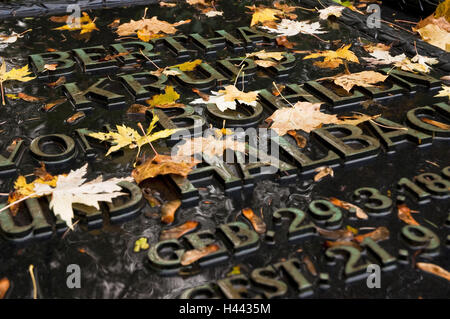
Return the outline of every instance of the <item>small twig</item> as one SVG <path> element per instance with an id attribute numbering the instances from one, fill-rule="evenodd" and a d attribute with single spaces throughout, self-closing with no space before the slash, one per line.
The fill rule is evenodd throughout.
<path id="1" fill-rule="evenodd" d="M 312 33 L 305 32 L 305 33 L 310 35 L 314 37 L 323 42 L 327 43 L 331 42 L 329 40 L 325 40 L 316 35 Z"/>
<path id="2" fill-rule="evenodd" d="M 413 24 L 418 24 L 418 22 L 414 22 L 406 20 L 396 19 L 393 21 L 398 22 Z"/>
<path id="3" fill-rule="evenodd" d="M 315 8 L 307 8 L 299 6 L 295 6 L 295 8 L 301 9 L 303 10 L 315 12 L 317 9 Z"/>
<path id="4" fill-rule="evenodd" d="M 320 0 L 318 0 L 319 4 L 322 5 L 323 8 L 326 8 L 322 3 Z"/>
<path id="5" fill-rule="evenodd" d="M 4 81 L 0 81 L 0 87 L 2 99 L 2 105 L 5 106 L 6 104 L 4 95 L 3 82 Z"/>
<path id="6" fill-rule="evenodd" d="M 415 33 L 407 29 L 397 25 L 391 22 L 381 19 L 376 19 L 379 20 L 381 22 L 392 25 L 393 26 L 408 32 L 413 34 Z"/>

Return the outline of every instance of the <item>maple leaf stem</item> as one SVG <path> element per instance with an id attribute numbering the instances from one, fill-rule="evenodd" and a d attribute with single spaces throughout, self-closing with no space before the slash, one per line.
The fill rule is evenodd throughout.
<path id="1" fill-rule="evenodd" d="M 34 274 L 34 266 L 35 265 L 31 264 L 29 266 L 29 271 L 33 286 L 33 299 L 37 299 L 37 289 L 36 280 Z"/>
<path id="2" fill-rule="evenodd" d="M 393 27 L 396 27 L 403 30 L 413 34 L 416 32 L 413 32 L 407 29 L 393 23 L 392 22 L 381 19 L 376 19 L 379 20 L 381 22 L 385 23 Z"/>
<path id="3" fill-rule="evenodd" d="M 159 69 L 161 68 L 157 65 L 149 58 L 143 53 L 142 49 L 140 49 L 140 52 L 144 57 L 146 59 L 150 62 L 158 69 Z"/>
<path id="4" fill-rule="evenodd" d="M 276 89 L 281 97 L 292 107 L 293 107 L 293 104 L 286 99 L 282 94 L 278 88 L 275 82 L 273 82 L 273 84 Z"/>
<path id="5" fill-rule="evenodd" d="M 159 154 L 154 147 L 148 138 L 147 134 L 146 134 L 144 129 L 141 123 L 139 121 L 138 126 L 142 131 L 144 135 L 144 136 L 151 147 L 155 154 L 155 156 L 158 156 Z"/>
<path id="6" fill-rule="evenodd" d="M 344 60 L 343 63 L 344 61 L 345 73 L 348 75 L 352 73 L 349 71 L 349 70 L 347 61 Z"/>
<path id="7" fill-rule="evenodd" d="M 141 19 L 145 19 L 148 9 L 148 7 L 146 7 L 144 13 L 143 18 Z"/>
<path id="8" fill-rule="evenodd" d="M 11 207 L 19 203 L 35 196 L 39 196 L 39 193 L 34 193 L 20 199 L 9 204 L 0 209 L 0 212 L 2 212 Z M 40 195 L 41 196 L 45 194 Z"/>
<path id="9" fill-rule="evenodd" d="M 240 69 L 237 75 L 236 76 L 235 83 L 234 81 L 234 86 L 236 86 L 240 73 L 243 69 L 245 66 L 245 64 L 243 64 Z M 245 59 L 241 62 L 242 63 L 244 63 L 242 62 L 246 60 Z"/>
<path id="10" fill-rule="evenodd" d="M 27 29 L 29 30 L 26 30 L 18 35 L 20 36 L 18 37 L 21 37 L 28 32 L 32 31 L 32 29 Z"/>

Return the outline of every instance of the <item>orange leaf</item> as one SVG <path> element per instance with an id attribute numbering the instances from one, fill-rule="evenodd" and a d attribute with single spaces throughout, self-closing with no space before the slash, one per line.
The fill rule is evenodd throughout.
<path id="1" fill-rule="evenodd" d="M 181 258 L 181 265 L 185 266 L 189 265 L 206 256 L 214 252 L 218 251 L 220 247 L 216 244 L 212 244 L 202 248 L 186 251 Z"/>
<path id="2" fill-rule="evenodd" d="M 243 215 L 251 222 L 254 228 L 257 233 L 262 234 L 266 232 L 266 225 L 262 218 L 255 214 L 251 208 L 244 208 L 242 211 Z"/>
<path id="3" fill-rule="evenodd" d="M 8 278 L 4 277 L 5 278 L 0 279 L 0 299 L 3 299 L 5 296 L 10 287 L 10 280 L 9 282 Z"/>
<path id="4" fill-rule="evenodd" d="M 398 210 L 398 215 L 399 219 L 400 219 L 406 223 L 412 225 L 419 225 L 419 223 L 413 218 L 411 214 L 412 210 L 404 204 L 400 204 L 397 206 Z"/>
<path id="5" fill-rule="evenodd" d="M 175 213 L 177 209 L 181 206 L 181 201 L 177 199 L 177 200 L 170 201 L 164 204 L 161 209 L 161 222 L 165 223 L 166 224 L 170 224 L 174 221 L 175 217 Z"/>
<path id="6" fill-rule="evenodd" d="M 188 221 L 183 224 L 179 226 L 168 229 L 162 231 L 159 239 L 160 241 L 172 239 L 177 239 L 181 237 L 185 234 L 195 229 L 196 229 L 199 224 L 197 221 Z"/>

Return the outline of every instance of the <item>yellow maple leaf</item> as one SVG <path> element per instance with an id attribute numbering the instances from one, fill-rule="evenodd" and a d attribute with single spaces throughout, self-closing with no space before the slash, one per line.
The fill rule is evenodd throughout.
<path id="1" fill-rule="evenodd" d="M 145 42 L 149 42 L 152 39 L 160 38 L 166 36 L 163 34 L 159 33 L 155 34 L 149 31 L 147 27 L 145 27 L 142 29 L 137 31 L 137 35 L 140 40 Z"/>
<path id="2" fill-rule="evenodd" d="M 180 98 L 180 95 L 176 92 L 172 86 L 166 86 L 165 91 L 165 93 L 153 96 L 151 99 L 146 100 L 147 103 L 151 106 L 165 106 L 173 104 L 175 104 L 176 100 Z"/>
<path id="3" fill-rule="evenodd" d="M 83 17 L 76 19 L 75 19 L 74 23 L 67 23 L 64 25 L 60 27 L 55 28 L 52 30 L 61 30 L 74 31 L 81 30 L 80 33 L 81 34 L 89 33 L 95 30 L 99 31 L 100 30 L 96 27 L 95 20 L 96 19 L 92 20 L 87 13 L 83 12 Z"/>
<path id="4" fill-rule="evenodd" d="M 106 154 L 106 156 L 127 146 L 131 149 L 138 148 L 138 155 L 142 146 L 148 143 L 148 144 L 156 140 L 161 138 L 165 138 L 171 135 L 177 131 L 177 129 L 169 129 L 163 130 L 153 133 L 152 132 L 156 126 L 156 123 L 159 119 L 157 115 L 154 115 L 153 118 L 145 135 L 140 135 L 135 129 L 128 127 L 124 125 L 116 125 L 117 132 L 110 132 L 106 133 L 102 132 L 90 133 L 89 136 L 98 139 L 102 141 L 108 141 L 113 143 L 114 145 L 110 147 Z"/>
<path id="5" fill-rule="evenodd" d="M 189 61 L 184 63 L 171 66 L 168 68 L 177 68 L 181 71 L 193 71 L 196 67 L 197 66 L 202 63 L 202 61 L 201 59 L 197 59 L 193 61 Z"/>
<path id="6" fill-rule="evenodd" d="M 445 0 L 445 1 L 440 3 L 437 7 L 434 14 L 436 18 L 445 17 L 446 20 L 450 22 L 450 0 Z"/>
<path id="7" fill-rule="evenodd" d="M 280 19 L 276 16 L 283 16 L 283 11 L 276 9 L 261 7 L 257 7 L 254 5 L 252 6 L 245 6 L 249 9 L 253 11 L 252 19 L 251 22 L 250 26 L 260 23 L 268 22 L 277 20 Z"/>
<path id="8" fill-rule="evenodd" d="M 324 57 L 324 60 L 320 62 L 317 62 L 314 64 L 320 67 L 325 67 L 334 68 L 345 62 L 344 60 L 350 61 L 355 63 L 359 63 L 358 57 L 351 51 L 348 49 L 352 46 L 350 44 L 340 48 L 335 51 L 331 50 L 322 51 L 305 56 L 303 59 L 308 59 L 315 58 Z"/>
<path id="9" fill-rule="evenodd" d="M 8 199 L 8 203 L 12 204 L 17 201 L 22 199 L 28 196 L 35 197 L 30 195 L 36 194 L 34 190 L 36 184 L 44 184 L 48 185 L 52 187 L 56 187 L 57 179 L 58 181 L 58 176 L 54 176 L 50 174 L 45 170 L 45 166 L 42 166 L 42 168 L 35 171 L 35 176 L 39 170 L 45 174 L 39 177 L 32 182 L 28 183 L 25 177 L 21 175 L 17 178 L 14 184 L 14 191 L 10 193 Z M 10 211 L 15 215 L 19 209 L 19 205 L 14 205 L 10 207 Z"/>
<path id="10" fill-rule="evenodd" d="M 6 69 L 6 64 L 4 60 L 2 64 L 0 67 L 0 87 L 2 98 L 2 104 L 4 105 L 6 104 L 4 98 L 3 86 L 3 82 L 11 80 L 15 80 L 23 82 L 27 82 L 35 78 L 36 77 L 30 77 L 31 72 L 29 70 L 28 65 L 23 66 L 25 67 L 19 68 L 14 68 L 7 72 Z"/>

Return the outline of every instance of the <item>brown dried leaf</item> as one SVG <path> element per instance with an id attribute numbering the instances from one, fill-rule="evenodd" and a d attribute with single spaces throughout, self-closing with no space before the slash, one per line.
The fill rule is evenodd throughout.
<path id="1" fill-rule="evenodd" d="M 251 208 L 243 208 L 242 211 L 243 215 L 251 222 L 254 228 L 257 233 L 262 234 L 266 232 L 266 225 L 262 218 L 255 214 Z"/>
<path id="2" fill-rule="evenodd" d="M 222 156 L 225 150 L 229 149 L 243 153 L 245 152 L 246 146 L 244 142 L 238 141 L 232 137 L 226 136 L 222 139 L 218 139 L 211 135 L 207 137 L 197 137 L 193 139 L 187 139 L 185 144 L 180 145 L 177 151 L 177 156 L 190 156 L 196 154 L 203 154 L 212 157 L 218 156 Z"/>
<path id="3" fill-rule="evenodd" d="M 362 251 L 363 249 L 360 245 L 354 242 L 350 241 L 325 241 L 325 246 L 329 248 L 331 247 L 342 246 L 350 246 Z"/>
<path id="4" fill-rule="evenodd" d="M 384 82 L 389 75 L 384 75 L 378 72 L 372 71 L 363 71 L 361 72 L 348 74 L 338 75 L 330 77 L 322 78 L 322 80 L 334 80 L 335 84 L 344 88 L 348 93 L 354 86 L 369 87 L 373 87 L 375 83 Z"/>
<path id="5" fill-rule="evenodd" d="M 142 192 L 145 199 L 147 200 L 151 207 L 157 207 L 161 206 L 161 202 L 156 198 L 154 197 L 151 189 L 147 187 L 143 188 L 142 187 Z"/>
<path id="6" fill-rule="evenodd" d="M 361 242 L 366 238 L 370 238 L 375 241 L 380 241 L 388 239 L 390 234 L 389 230 L 386 227 L 383 226 L 379 227 L 373 231 L 365 234 L 355 236 L 353 239 L 359 243 L 363 243 Z"/>
<path id="7" fill-rule="evenodd" d="M 336 115 L 331 115 L 320 112 L 320 103 L 298 102 L 292 107 L 286 107 L 276 110 L 270 117 L 266 119 L 266 122 L 272 123 L 271 128 L 281 136 L 285 135 L 290 130 L 302 130 L 308 133 L 314 129 L 321 126 L 323 124 L 337 123 L 339 121 Z"/>
<path id="8" fill-rule="evenodd" d="M 54 71 L 58 65 L 59 64 L 45 64 L 44 66 L 44 70 Z"/>
<path id="9" fill-rule="evenodd" d="M 310 258 L 310 257 L 305 255 L 302 259 L 303 263 L 305 263 L 306 266 L 308 270 L 313 276 L 317 276 L 318 274 L 316 269 L 313 263 Z"/>
<path id="10" fill-rule="evenodd" d="M 42 97 L 35 97 L 21 92 L 17 94 L 17 97 L 25 101 L 30 102 L 36 102 L 41 101 L 46 99 Z"/>
<path id="11" fill-rule="evenodd" d="M 173 3 L 165 2 L 161 1 L 160 3 L 159 1 L 159 5 L 162 7 L 174 7 L 178 4 L 175 3 Z"/>
<path id="12" fill-rule="evenodd" d="M 174 157 L 166 155 L 161 155 L 159 154 L 154 157 L 146 161 L 142 164 L 136 167 L 132 172 L 132 176 L 138 184 L 144 180 L 149 178 L 153 178 L 159 175 L 175 174 L 181 176 L 186 177 L 192 169 L 197 163 L 190 158 L 182 156 L 178 157 Z"/>
<path id="13" fill-rule="evenodd" d="M 193 88 L 192 91 L 200 96 L 204 101 L 208 101 L 209 99 L 209 95 L 206 94 L 195 88 Z"/>
<path id="14" fill-rule="evenodd" d="M 19 142 L 22 141 L 22 138 L 15 138 L 11 143 L 6 149 L 7 152 L 9 153 L 13 152 Z"/>
<path id="15" fill-rule="evenodd" d="M 296 45 L 298 44 L 294 42 L 290 42 L 287 37 L 288 36 L 281 36 L 276 38 L 277 45 L 282 46 L 286 48 L 291 49 Z"/>
<path id="16" fill-rule="evenodd" d="M 277 61 L 281 61 L 282 60 L 284 56 L 284 52 L 266 52 L 265 50 L 261 50 L 261 51 L 246 54 L 246 57 L 256 57 L 263 60 L 266 60 L 271 58 L 277 60 Z"/>
<path id="17" fill-rule="evenodd" d="M 9 282 L 8 278 L 4 277 L 5 278 L 0 279 L 0 299 L 3 299 L 5 296 L 10 287 L 10 280 Z"/>
<path id="18" fill-rule="evenodd" d="M 66 118 L 66 123 L 70 124 L 74 124 L 82 120 L 82 119 L 86 117 L 86 115 L 83 111 L 79 111 L 74 114 L 67 119 Z"/>
<path id="19" fill-rule="evenodd" d="M 185 234 L 194 230 L 198 227 L 199 223 L 196 221 L 188 221 L 183 224 L 169 229 L 162 230 L 161 233 L 159 240 L 161 241 L 166 240 L 173 239 L 177 239 L 181 237 Z"/>
<path id="20" fill-rule="evenodd" d="M 55 107 L 60 105 L 66 102 L 68 100 L 65 98 L 61 99 L 59 99 L 55 101 L 47 103 L 47 104 L 42 107 L 42 111 L 43 110 L 47 112 L 53 110 Z"/>
<path id="21" fill-rule="evenodd" d="M 147 19 L 143 18 L 143 19 L 137 21 L 131 20 L 130 22 L 119 25 L 119 26 L 116 32 L 119 36 L 128 36 L 134 34 L 139 30 L 146 28 L 146 31 L 152 34 L 164 33 L 167 34 L 173 34 L 177 32 L 176 27 L 191 22 L 191 20 L 185 20 L 174 23 L 173 24 L 168 22 L 159 20 L 155 15 L 153 18 Z"/>
<path id="22" fill-rule="evenodd" d="M 219 250 L 220 247 L 216 244 L 212 244 L 198 249 L 189 250 L 184 253 L 181 258 L 181 265 L 186 266 L 191 264 L 208 255 Z"/>
<path id="23" fill-rule="evenodd" d="M 265 60 L 255 60 L 254 62 L 255 64 L 264 68 L 274 67 L 274 66 L 278 65 L 278 63 L 273 61 Z"/>
<path id="24" fill-rule="evenodd" d="M 364 210 L 357 206 L 348 202 L 342 201 L 334 197 L 332 197 L 328 200 L 334 205 L 348 210 L 353 207 L 356 211 L 356 216 L 360 219 L 368 219 L 368 215 L 364 212 Z"/>
<path id="25" fill-rule="evenodd" d="M 57 23 L 66 23 L 69 16 L 70 15 L 67 15 L 63 16 L 52 16 L 48 19 L 51 21 Z"/>
<path id="26" fill-rule="evenodd" d="M 166 203 L 162 206 L 161 211 L 161 222 L 166 224 L 170 224 L 174 221 L 175 217 L 175 213 L 177 209 L 181 206 L 181 201 L 177 199 L 178 200 L 173 200 Z"/>
<path id="27" fill-rule="evenodd" d="M 120 24 L 120 19 L 115 19 L 112 23 L 108 24 L 107 27 L 113 29 L 117 28 Z"/>
<path id="28" fill-rule="evenodd" d="M 145 114 L 146 111 L 150 109 L 152 109 L 152 107 L 140 104 L 132 104 L 128 110 L 127 111 L 128 114 Z"/>
<path id="29" fill-rule="evenodd" d="M 364 50 L 370 53 L 373 53 L 375 50 L 390 51 L 392 44 L 390 45 L 386 45 L 382 43 L 378 43 L 374 44 L 375 43 L 371 43 L 363 46 Z"/>
<path id="30" fill-rule="evenodd" d="M 121 56 L 125 56 L 129 54 L 129 52 L 122 52 L 117 54 L 111 55 L 107 55 L 104 57 L 99 59 L 98 61 L 100 62 L 104 61 L 108 61 L 116 59 L 116 58 Z"/>
<path id="31" fill-rule="evenodd" d="M 419 262 L 415 264 L 418 268 L 422 270 L 433 274 L 443 278 L 447 280 L 448 281 L 450 281 L 450 272 L 437 265 L 430 263 Z"/>
<path id="32" fill-rule="evenodd" d="M 328 175 L 329 175 L 332 177 L 334 177 L 334 172 L 332 168 L 327 166 L 322 166 L 324 167 L 319 167 L 314 170 L 314 171 L 318 173 L 314 176 L 314 181 L 317 182 L 321 180 L 324 177 Z"/>
<path id="33" fill-rule="evenodd" d="M 348 241 L 353 240 L 354 236 L 353 232 L 347 229 L 329 230 L 316 227 L 317 230 L 320 235 L 325 237 L 331 239 L 339 241 Z"/>
<path id="34" fill-rule="evenodd" d="M 65 83 L 66 83 L 66 78 L 63 76 L 59 78 L 54 82 L 50 83 L 46 83 L 46 85 L 52 88 L 56 88 Z"/>
<path id="35" fill-rule="evenodd" d="M 294 130 L 289 130 L 287 133 L 293 137 L 294 137 L 295 140 L 299 148 L 303 148 L 305 147 L 307 143 L 307 139 L 301 135 L 299 134 Z"/>

